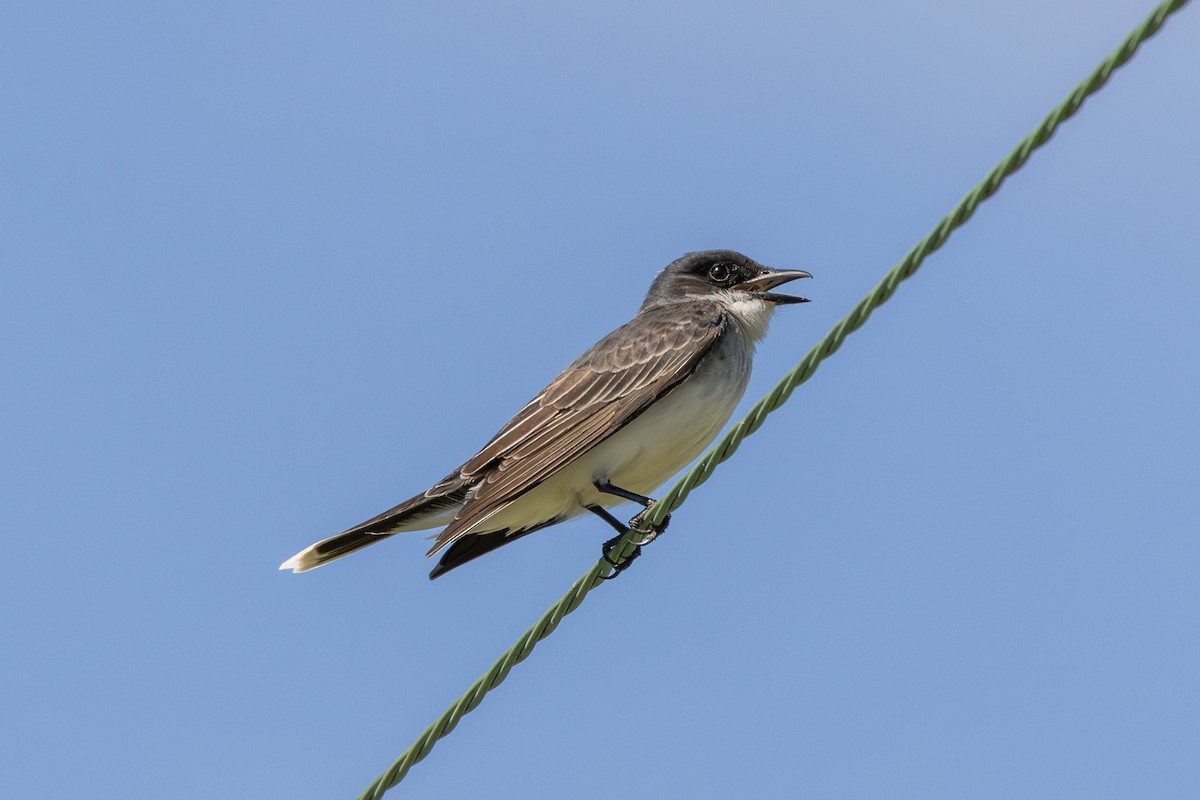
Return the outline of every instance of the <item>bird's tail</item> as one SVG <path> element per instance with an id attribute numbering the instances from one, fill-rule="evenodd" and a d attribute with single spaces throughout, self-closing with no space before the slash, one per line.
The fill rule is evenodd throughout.
<path id="1" fill-rule="evenodd" d="M 393 534 L 374 534 L 351 531 L 347 531 L 316 543 L 297 553 L 280 565 L 279 570 L 291 570 L 295 573 L 305 572 L 342 557 L 362 548 L 391 536 Z"/>
<path id="2" fill-rule="evenodd" d="M 427 529 L 448 523 L 466 499 L 469 488 L 464 481 L 457 486 L 449 484 L 451 477 L 436 487 L 344 532 L 311 545 L 293 556 L 280 565 L 280 569 L 300 573 L 316 568 L 400 532 Z"/>

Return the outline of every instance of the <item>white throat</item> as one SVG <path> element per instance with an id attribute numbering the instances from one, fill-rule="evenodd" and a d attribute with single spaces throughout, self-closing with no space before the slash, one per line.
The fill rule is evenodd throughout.
<path id="1" fill-rule="evenodd" d="M 766 301 L 744 292 L 724 291 L 720 294 L 721 302 L 746 337 L 752 342 L 760 341 L 765 337 L 775 307 L 773 303 Z"/>

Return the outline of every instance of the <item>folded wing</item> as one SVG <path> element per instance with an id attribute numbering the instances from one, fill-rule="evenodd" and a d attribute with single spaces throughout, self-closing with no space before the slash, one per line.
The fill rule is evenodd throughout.
<path id="1" fill-rule="evenodd" d="M 484 533 L 486 519 L 616 432 L 692 373 L 729 324 L 725 313 L 712 301 L 699 301 L 646 311 L 589 349 L 511 420 L 481 451 L 447 479 L 477 485 L 457 517 L 438 535 L 429 555 L 477 529 Z"/>

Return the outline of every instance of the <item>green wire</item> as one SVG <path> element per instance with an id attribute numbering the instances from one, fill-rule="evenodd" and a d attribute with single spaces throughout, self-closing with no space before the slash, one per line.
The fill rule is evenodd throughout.
<path id="1" fill-rule="evenodd" d="M 944 218 L 929 235 L 920 241 L 799 363 L 732 428 L 645 515 L 645 524 L 654 525 L 682 505 L 689 493 L 712 475 L 718 465 L 733 455 L 742 441 L 760 428 L 768 415 L 787 401 L 793 391 L 815 373 L 820 363 L 838 350 L 848 335 L 862 327 L 872 312 L 890 298 L 901 282 L 916 273 L 927 256 L 945 244 L 952 232 L 969 220 L 979 205 L 996 193 L 1006 178 L 1022 167 L 1033 153 L 1053 136 L 1060 125 L 1078 112 L 1086 99 L 1105 85 L 1114 71 L 1130 60 L 1141 44 L 1156 33 L 1170 16 L 1187 4 L 1188 0 L 1166 0 L 1057 107 Z M 586 596 L 614 568 L 602 558 L 584 575 L 507 651 L 360 796 L 360 800 L 377 800 L 403 779 L 411 767 L 427 755 L 439 739 L 452 731 L 462 716 L 479 706 L 486 694 L 502 682 L 515 665 L 527 658 L 539 641 L 549 636 L 565 616 L 578 607 Z M 631 554 L 636 533 L 627 533 L 610 555 L 619 561 Z"/>

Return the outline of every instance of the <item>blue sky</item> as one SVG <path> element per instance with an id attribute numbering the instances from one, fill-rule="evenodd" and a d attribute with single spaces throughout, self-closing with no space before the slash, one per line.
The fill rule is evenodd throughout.
<path id="1" fill-rule="evenodd" d="M 742 410 L 763 393 L 1152 9 L 1148 2 L 809 4 L 773 3 L 440 4 L 161 3 L 10 5 L 0 21 L 0 366 L 0 526 L 9 545 L 1 563 L 0 796 L 353 798 L 593 562 L 609 529 L 588 518 L 547 530 L 430 583 L 423 535 L 409 534 L 307 575 L 276 572 L 284 557 L 420 491 L 465 459 L 574 356 L 633 313 L 656 270 L 685 251 L 730 246 L 773 266 L 811 270 L 810 304 L 777 314 Z M 1187 8 L 675 515 L 672 529 L 621 579 L 600 589 L 394 791 L 396 797 L 1160 797 L 1200 796 L 1200 513 L 1195 502 L 1200 468 L 1200 268 L 1200 13 Z"/>

